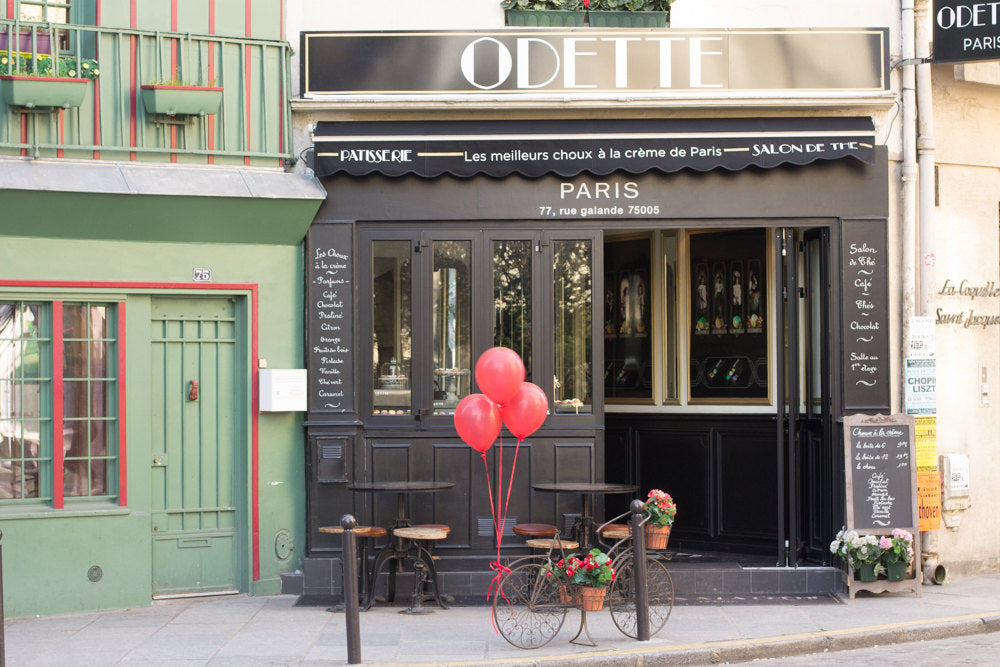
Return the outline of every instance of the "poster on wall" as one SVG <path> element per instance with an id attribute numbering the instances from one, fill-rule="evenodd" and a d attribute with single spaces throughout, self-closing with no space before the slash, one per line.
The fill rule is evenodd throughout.
<path id="1" fill-rule="evenodd" d="M 605 360 L 605 397 L 612 401 L 651 402 L 653 398 L 653 376 L 651 332 L 652 322 L 651 314 L 650 255 L 650 237 L 610 240 L 605 243 L 604 255 L 605 277 L 604 316 Z"/>
<path id="2" fill-rule="evenodd" d="M 691 290 L 690 355 L 690 397 L 693 402 L 765 402 L 768 395 L 768 373 L 766 319 L 766 300 L 763 295 L 764 271 L 766 264 L 766 237 L 761 229 L 691 234 L 690 241 Z"/>

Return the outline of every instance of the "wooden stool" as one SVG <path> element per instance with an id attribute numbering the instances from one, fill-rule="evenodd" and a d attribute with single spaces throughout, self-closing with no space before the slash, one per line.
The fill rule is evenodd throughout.
<path id="1" fill-rule="evenodd" d="M 437 524 L 431 523 L 429 524 L 417 524 L 410 527 L 413 528 L 435 530 L 443 530 L 446 535 L 450 534 L 451 527 L 445 524 Z"/>
<path id="2" fill-rule="evenodd" d="M 368 567 L 368 539 L 364 539 L 359 542 L 358 555 L 360 566 L 358 574 L 361 582 L 359 594 L 361 600 L 367 599 L 369 574 Z M 377 526 L 356 526 L 354 532 L 356 537 L 373 539 L 386 536 L 389 532 L 384 528 Z M 317 532 L 328 534 L 342 534 L 345 530 L 340 526 L 321 526 Z"/>
<path id="3" fill-rule="evenodd" d="M 434 541 L 445 539 L 450 531 L 450 527 L 430 527 L 426 524 L 421 526 L 414 526 L 397 528 L 393 530 L 393 535 L 404 540 L 411 541 L 415 549 L 415 553 L 412 557 L 414 566 L 414 585 L 411 606 L 401 613 L 418 614 L 433 613 L 422 606 L 424 599 L 433 599 L 443 610 L 448 608 L 439 591 L 436 569 L 434 565 L 433 557 L 427 545 L 433 544 Z M 423 593 L 425 584 L 430 584 L 430 593 Z M 406 553 L 409 557 L 409 548 Z"/>
<path id="4" fill-rule="evenodd" d="M 512 529 L 515 534 L 534 538 L 537 537 L 552 537 L 556 534 L 557 528 L 555 525 L 539 523 L 524 523 L 522 524 L 515 524 Z"/>
<path id="5" fill-rule="evenodd" d="M 600 531 L 600 535 L 605 538 L 616 540 L 620 540 L 628 538 L 631 536 L 631 529 L 629 525 L 625 524 L 609 524 Z"/>
<path id="6" fill-rule="evenodd" d="M 526 541 L 526 545 L 533 548 L 551 550 L 556 549 L 569 550 L 571 551 L 579 548 L 579 543 L 575 541 L 569 540 L 546 538 L 534 538 Z"/>

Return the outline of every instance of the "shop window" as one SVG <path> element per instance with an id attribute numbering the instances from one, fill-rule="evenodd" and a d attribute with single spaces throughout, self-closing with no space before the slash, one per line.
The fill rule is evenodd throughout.
<path id="1" fill-rule="evenodd" d="M 373 368 L 375 372 L 373 396 L 373 413 L 393 415 L 411 414 L 412 404 L 410 386 L 410 370 L 412 358 L 412 330 L 410 241 L 374 241 L 372 245 L 373 274 L 372 278 L 373 296 L 372 310 L 373 324 Z"/>
<path id="2" fill-rule="evenodd" d="M 471 358 L 471 243 L 467 241 L 434 241 L 432 280 L 433 396 L 434 414 L 453 414 L 458 402 L 470 392 Z"/>
<path id="3" fill-rule="evenodd" d="M 591 267 L 592 242 L 585 240 L 557 240 L 553 243 L 554 385 L 556 413 L 593 413 L 593 376 L 592 321 L 593 291 Z"/>
<path id="4" fill-rule="evenodd" d="M 0 501 L 4 504 L 47 503 L 60 509 L 66 499 L 118 499 L 119 428 L 118 331 L 117 308 L 114 304 L 0 301 Z"/>
<path id="5" fill-rule="evenodd" d="M 510 348 L 520 355 L 525 365 L 527 381 L 532 381 L 532 360 L 531 356 L 532 338 L 532 277 L 531 268 L 533 244 L 530 240 L 498 240 L 493 242 L 493 345 Z"/>
<path id="6" fill-rule="evenodd" d="M 766 403 L 768 396 L 767 324 L 765 285 L 766 281 L 766 238 L 763 230 L 693 233 L 689 241 L 691 298 L 689 391 L 691 403 Z"/>

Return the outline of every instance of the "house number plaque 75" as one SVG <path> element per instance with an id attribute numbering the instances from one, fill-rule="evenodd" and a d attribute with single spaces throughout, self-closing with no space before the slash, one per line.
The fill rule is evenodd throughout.
<path id="1" fill-rule="evenodd" d="M 193 282 L 210 282 L 212 273 L 210 268 L 193 268 Z"/>

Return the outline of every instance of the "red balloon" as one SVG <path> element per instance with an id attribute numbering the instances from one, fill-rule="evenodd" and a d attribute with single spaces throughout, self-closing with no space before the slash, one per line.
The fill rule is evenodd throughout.
<path id="1" fill-rule="evenodd" d="M 475 379 L 482 392 L 497 404 L 503 405 L 518 391 L 525 378 L 525 367 L 519 355 L 511 349 L 502 347 L 494 347 L 485 351 L 478 359 L 475 370 Z"/>
<path id="2" fill-rule="evenodd" d="M 454 415 L 455 426 L 461 439 L 474 449 L 484 453 L 498 437 L 501 427 L 501 419 L 498 407 L 485 394 L 469 394 L 461 400 L 456 407 Z"/>
<path id="3" fill-rule="evenodd" d="M 549 407 L 547 398 L 542 389 L 533 383 L 523 382 L 518 390 L 508 402 L 500 407 L 500 413 L 503 421 L 514 436 L 522 440 L 536 431 L 545 421 Z"/>

